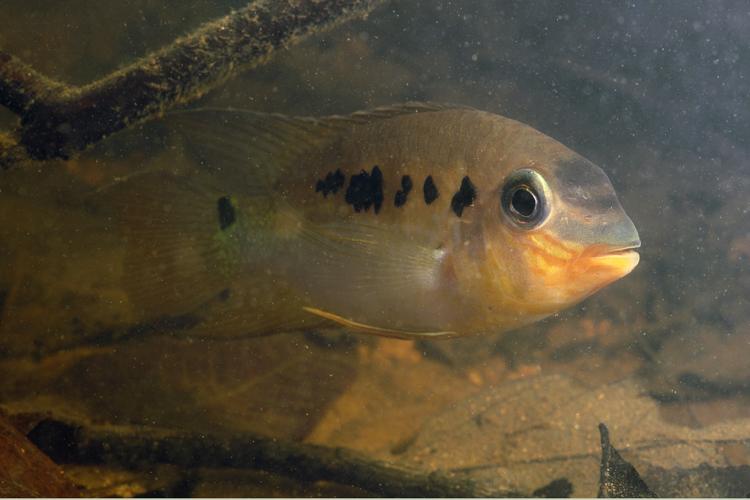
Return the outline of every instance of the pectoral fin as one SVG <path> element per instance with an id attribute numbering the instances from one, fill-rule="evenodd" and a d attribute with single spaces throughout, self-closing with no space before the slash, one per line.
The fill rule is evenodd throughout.
<path id="1" fill-rule="evenodd" d="M 449 331 L 425 332 L 410 331 L 384 328 L 360 323 L 350 319 L 344 318 L 333 313 L 312 307 L 303 307 L 304 310 L 312 314 L 331 321 L 350 329 L 366 333 L 395 338 L 408 339 L 419 337 L 451 338 L 459 335 L 455 332 Z"/>

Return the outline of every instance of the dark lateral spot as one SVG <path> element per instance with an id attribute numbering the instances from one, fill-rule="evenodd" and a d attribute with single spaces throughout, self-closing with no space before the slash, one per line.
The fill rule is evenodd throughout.
<path id="1" fill-rule="evenodd" d="M 217 207 L 218 209 L 219 224 L 221 229 L 224 230 L 231 226 L 235 221 L 235 209 L 229 196 L 223 196 L 218 199 Z"/>
<path id="2" fill-rule="evenodd" d="M 401 207 L 406 203 L 407 199 L 409 193 L 413 187 L 413 183 L 409 175 L 404 175 L 401 180 L 401 189 L 396 192 L 394 200 L 395 207 Z"/>
<path id="3" fill-rule="evenodd" d="M 476 190 L 473 184 L 467 175 L 462 180 L 460 188 L 454 195 L 451 201 L 451 208 L 458 217 L 461 217 L 465 207 L 472 205 L 476 198 Z"/>
<path id="4" fill-rule="evenodd" d="M 438 198 L 439 194 L 438 190 L 431 175 L 425 179 L 423 186 L 423 191 L 425 203 L 429 205 Z"/>
<path id="5" fill-rule="evenodd" d="M 336 194 L 340 188 L 344 187 L 345 180 L 345 176 L 339 168 L 334 172 L 329 172 L 324 179 L 317 180 L 315 191 L 323 193 L 324 197 L 327 197 L 329 193 Z"/>
<path id="6" fill-rule="evenodd" d="M 356 212 L 365 211 L 369 210 L 369 206 L 374 206 L 375 213 L 378 213 L 382 205 L 383 199 L 383 176 L 381 171 L 378 166 L 374 166 L 370 174 L 363 170 L 360 174 L 354 175 L 350 178 L 350 183 L 346 193 L 345 199 L 347 203 L 353 206 Z"/>

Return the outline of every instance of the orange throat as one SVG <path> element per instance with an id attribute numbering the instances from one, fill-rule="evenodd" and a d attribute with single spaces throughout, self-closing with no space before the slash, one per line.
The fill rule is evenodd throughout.
<path id="1" fill-rule="evenodd" d="M 577 302 L 630 273 L 639 264 L 639 254 L 632 248 L 617 248 L 602 244 L 585 246 L 571 242 L 560 240 L 549 234 L 541 234 L 531 239 L 529 247 L 531 252 L 527 261 L 532 277 L 537 283 L 532 299 L 551 306 L 555 304 L 563 307 Z"/>

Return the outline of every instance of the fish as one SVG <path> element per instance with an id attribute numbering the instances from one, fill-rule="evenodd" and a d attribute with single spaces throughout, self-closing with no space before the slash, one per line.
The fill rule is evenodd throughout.
<path id="1" fill-rule="evenodd" d="M 538 321 L 573 305 L 631 272 L 638 265 L 640 240 L 635 226 L 623 209 L 609 179 L 601 168 L 536 129 L 512 119 L 464 106 L 429 103 L 408 103 L 342 116 L 303 118 L 230 109 L 199 109 L 173 113 L 174 129 L 183 140 L 190 167 L 178 172 L 162 169 L 123 179 L 99 193 L 115 231 L 123 237 L 123 284 L 130 312 L 138 322 L 198 338 L 230 338 L 333 327 L 396 338 L 449 338 L 509 331 Z"/>

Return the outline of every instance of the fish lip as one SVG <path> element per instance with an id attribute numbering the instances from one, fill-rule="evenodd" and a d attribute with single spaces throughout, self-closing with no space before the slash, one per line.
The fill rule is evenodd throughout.
<path id="1" fill-rule="evenodd" d="M 638 240 L 631 242 L 627 244 L 614 246 L 615 245 L 608 245 L 599 252 L 599 255 L 626 254 L 631 252 L 638 253 L 634 251 L 641 247 L 641 242 L 639 238 Z"/>
<path id="2" fill-rule="evenodd" d="M 637 266 L 640 261 L 640 254 L 636 251 L 640 246 L 640 241 L 635 241 L 627 244 L 615 246 L 611 245 L 607 245 L 592 254 L 588 262 L 601 272 L 612 274 L 618 278 L 627 275 Z"/>
<path id="3" fill-rule="evenodd" d="M 638 246 L 631 246 L 627 247 L 621 247 L 604 252 L 599 256 L 616 255 L 636 254 L 639 252 L 635 251 L 640 247 Z"/>
<path id="4" fill-rule="evenodd" d="M 618 245 L 609 244 L 597 245 L 590 248 L 588 254 L 588 262 L 595 263 L 608 267 L 618 268 L 627 268 L 628 272 L 633 269 L 640 259 L 640 254 L 636 251 L 641 245 L 640 239 L 638 239 L 627 243 Z"/>

